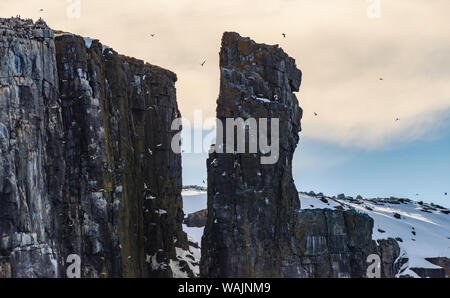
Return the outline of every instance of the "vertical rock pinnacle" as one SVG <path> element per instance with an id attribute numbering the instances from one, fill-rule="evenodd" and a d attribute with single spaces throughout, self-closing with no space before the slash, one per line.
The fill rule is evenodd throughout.
<path id="1" fill-rule="evenodd" d="M 223 36 L 220 57 L 221 79 L 217 110 L 217 118 L 221 120 L 225 129 L 223 151 L 228 152 L 236 148 L 229 133 L 236 128 L 225 125 L 227 117 L 234 119 L 241 118 L 246 122 L 242 125 L 237 125 L 238 129 L 244 127 L 243 131 L 249 136 L 245 141 L 246 149 L 245 153 L 216 153 L 223 148 L 216 143 L 216 152 L 211 153 L 207 162 L 208 172 L 208 219 L 202 244 L 201 275 L 213 277 L 250 277 L 277 276 L 282 261 L 281 256 L 292 254 L 291 241 L 296 212 L 300 206 L 298 195 L 292 176 L 292 164 L 293 154 L 298 142 L 302 112 L 294 92 L 299 91 L 302 75 L 293 58 L 289 57 L 281 48 L 257 43 L 236 33 L 226 32 Z M 260 120 L 267 119 L 267 139 L 263 134 Z M 265 141 L 272 145 L 270 154 L 260 145 Z M 278 129 L 271 126 L 278 121 L 280 125 Z M 249 149 L 257 143 L 258 150 Z M 252 130 L 257 122 L 258 131 Z"/>
<path id="2" fill-rule="evenodd" d="M 235 33 L 224 33 L 220 57 L 221 80 L 219 97 L 217 103 L 217 117 L 223 122 L 225 141 L 220 143 L 222 132 L 219 124 L 217 131 L 217 143 L 207 162 L 208 174 L 208 217 L 202 241 L 202 254 L 200 272 L 202 277 L 246 278 L 253 277 L 365 277 L 368 266 L 367 257 L 372 254 L 378 254 L 382 260 L 382 277 L 392 277 L 398 270 L 399 247 L 394 240 L 376 244 L 372 239 L 373 219 L 352 209 L 346 210 L 318 209 L 300 210 L 300 201 L 292 176 L 292 164 L 293 154 L 298 142 L 302 113 L 294 92 L 299 91 L 301 74 L 294 61 L 277 46 L 258 44 L 248 38 L 244 38 Z M 268 123 L 267 139 L 262 122 L 265 118 L 272 122 L 279 121 L 279 128 Z M 247 135 L 244 154 L 239 145 L 243 135 Z M 233 119 L 236 126 L 224 124 L 228 118 Z M 265 147 L 265 139 L 271 140 L 269 153 Z"/>

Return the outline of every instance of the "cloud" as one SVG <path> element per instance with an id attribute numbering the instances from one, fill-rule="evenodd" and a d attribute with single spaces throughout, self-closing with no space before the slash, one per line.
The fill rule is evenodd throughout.
<path id="1" fill-rule="evenodd" d="M 450 30 L 447 13 L 450 9 L 450 2 L 446 0 L 399 0 L 393 1 L 381 0 L 381 19 L 369 19 L 366 14 L 368 3 L 363 0 L 325 0 L 319 1 L 269 0 L 251 1 L 229 0 L 135 0 L 126 2 L 115 0 L 82 1 L 81 19 L 68 19 L 65 12 L 69 2 L 58 0 L 1 0 L 0 9 L 4 17 L 18 14 L 36 19 L 40 15 L 39 8 L 44 7 L 43 15 L 51 27 L 97 38 L 120 52 L 175 71 L 179 79 L 177 85 L 179 104 L 184 116 L 192 119 L 194 109 L 203 109 L 206 118 L 214 116 L 219 84 L 218 56 L 221 35 L 225 31 L 236 31 L 259 42 L 278 44 L 291 56 L 295 58 L 305 77 L 298 96 L 305 113 L 303 122 L 304 136 L 352 147 L 373 148 L 388 146 L 399 141 L 406 142 L 423 138 L 436 131 L 443 121 L 448 121 L 450 112 Z M 149 38 L 150 33 L 156 33 L 156 38 Z M 201 68 L 200 63 L 206 59 L 207 63 Z M 282 38 L 281 33 L 287 33 L 287 39 Z M 313 112 L 319 113 L 318 117 L 313 117 Z"/>

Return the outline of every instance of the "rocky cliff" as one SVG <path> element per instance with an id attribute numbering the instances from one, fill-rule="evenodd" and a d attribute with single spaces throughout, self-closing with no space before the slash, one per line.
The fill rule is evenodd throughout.
<path id="1" fill-rule="evenodd" d="M 296 253 L 284 260 L 285 274 L 290 277 L 325 278 L 357 278 L 366 277 L 368 267 L 372 262 L 367 262 L 368 256 L 375 254 L 380 257 L 380 277 L 394 278 L 403 264 L 399 259 L 400 255 L 400 248 L 394 239 L 381 240 L 377 243 L 372 238 L 372 232 L 374 224 L 373 219 L 367 215 L 358 213 L 354 210 L 342 210 L 316 209 L 299 211 L 295 227 L 292 245 Z"/>
<path id="2" fill-rule="evenodd" d="M 279 131 L 269 130 L 268 137 L 279 134 L 279 151 L 273 164 L 264 164 L 261 159 L 268 154 L 261 149 L 254 153 L 235 153 L 225 150 L 231 144 L 226 140 L 223 145 L 225 153 L 215 152 L 211 153 L 207 162 L 208 174 L 208 217 L 202 241 L 201 275 L 205 277 L 365 277 L 368 265 L 366 261 L 370 254 L 379 253 L 379 248 L 372 238 L 373 219 L 353 211 L 337 210 L 323 210 L 301 211 L 299 197 L 292 178 L 292 162 L 293 154 L 299 140 L 300 124 L 302 113 L 294 92 L 299 91 L 302 75 L 295 62 L 279 47 L 256 43 L 235 33 L 226 32 L 223 36 L 220 54 L 220 69 L 221 73 L 220 92 L 217 102 L 217 116 L 224 124 L 226 118 L 261 119 L 266 118 L 279 119 Z M 383 276 L 391 276 L 393 272 L 388 272 L 400 252 L 390 241 L 385 250 Z M 226 126 L 223 136 L 236 128 Z M 248 151 L 251 137 L 247 136 L 246 144 Z"/>
<path id="3" fill-rule="evenodd" d="M 282 255 L 291 253 L 289 244 L 294 226 L 296 211 L 300 206 L 291 171 L 293 154 L 299 138 L 301 112 L 294 92 L 299 90 L 301 79 L 301 72 L 296 67 L 294 59 L 287 56 L 279 47 L 258 44 L 248 38 L 244 38 L 235 33 L 226 32 L 223 36 L 220 57 L 220 93 L 217 102 L 217 118 L 225 123 L 227 118 L 279 119 L 280 133 L 278 163 L 262 165 L 261 158 L 266 154 L 258 153 L 212 153 L 207 161 L 208 175 L 208 219 L 202 242 L 202 259 L 201 272 L 203 276 L 249 277 L 270 276 L 281 276 Z M 267 136 L 271 136 L 271 123 L 269 119 Z M 226 147 L 228 139 L 224 141 L 224 152 L 228 152 Z"/>
<path id="4" fill-rule="evenodd" d="M 0 45 L 1 68 L 0 79 L 0 182 L 0 216 L 1 252 L 4 271 L 1 275 L 18 277 L 37 276 L 59 276 L 61 267 L 57 265 L 62 262 L 59 252 L 56 248 L 59 240 L 59 224 L 63 217 L 62 211 L 63 181 L 65 173 L 62 120 L 58 86 L 58 77 L 56 63 L 56 51 L 53 39 L 53 32 L 41 21 L 35 24 L 16 19 L 0 21 L 1 38 Z"/>
<path id="5" fill-rule="evenodd" d="M 199 273 L 199 248 L 182 232 L 181 156 L 171 150 L 171 138 L 178 132 L 170 130 L 172 121 L 181 116 L 177 106 L 174 73 L 136 59 L 123 56 L 98 41 L 62 32 L 54 32 L 41 20 L 35 22 L 14 18 L 0 20 L 0 277 L 66 277 L 67 257 L 75 254 L 81 257 L 81 277 L 196 277 Z M 435 267 L 420 267 L 423 256 L 413 249 L 405 257 L 405 243 L 414 242 L 426 232 L 435 230 L 403 223 L 402 236 L 385 237 L 387 223 L 380 219 L 374 228 L 374 217 L 381 216 L 395 222 L 406 220 L 418 208 L 416 203 L 397 200 L 387 202 L 402 205 L 392 217 L 381 213 L 393 210 L 383 207 L 369 216 L 355 210 L 373 210 L 385 204 L 385 200 L 367 201 L 344 197 L 331 198 L 317 195 L 302 198 L 314 209 L 302 208 L 292 176 L 292 157 L 298 142 L 302 112 L 294 93 L 299 91 L 302 75 L 295 62 L 277 46 L 258 44 L 235 33 L 224 33 L 220 58 L 221 76 L 217 115 L 220 120 L 243 118 L 243 123 L 225 129 L 225 142 L 216 145 L 208 160 L 208 208 L 185 219 L 188 225 L 202 227 L 206 223 L 202 244 L 200 271 L 203 277 L 365 277 L 367 273 L 367 257 L 374 253 L 381 258 L 381 277 L 421 275 L 427 277 L 448 276 L 448 258 L 435 252 L 428 259 Z M 236 129 L 244 131 L 247 153 L 237 152 L 236 139 L 226 133 Z M 252 118 L 259 130 L 263 124 L 258 120 L 269 119 L 267 135 L 252 131 Z M 419 203 L 423 212 L 449 214 L 448 210 Z M 259 151 L 249 152 L 255 139 L 259 139 Z M 278 119 L 280 127 L 272 126 L 274 119 Z"/>
<path id="6" fill-rule="evenodd" d="M 189 249 L 187 238 L 181 227 L 183 218 L 181 194 L 181 156 L 170 149 L 171 138 L 177 132 L 170 129 L 172 120 L 181 116 L 177 107 L 175 84 L 177 79 L 174 73 L 129 57 L 122 56 L 97 41 L 66 33 L 55 34 L 42 20 L 35 22 L 15 18 L 0 20 L 0 235 L 0 276 L 25 277 L 65 277 L 66 256 L 77 253 L 81 258 L 82 277 L 155 277 L 172 276 L 175 271 L 182 271 L 193 277 L 190 264 L 177 258 Z"/>

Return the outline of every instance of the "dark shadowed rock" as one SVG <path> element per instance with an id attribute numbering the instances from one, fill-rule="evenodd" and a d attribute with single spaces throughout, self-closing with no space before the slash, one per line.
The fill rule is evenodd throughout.
<path id="1" fill-rule="evenodd" d="M 211 277 L 277 276 L 280 272 L 283 255 L 291 253 L 289 243 L 292 235 L 296 212 L 300 205 L 291 172 L 293 154 L 298 142 L 302 113 L 294 92 L 299 90 L 301 79 L 301 72 L 297 68 L 294 60 L 276 46 L 258 44 L 248 38 L 244 38 L 235 33 L 228 32 L 223 35 L 220 62 L 221 79 L 217 110 L 217 116 L 224 124 L 226 118 L 236 118 L 240 117 L 244 119 L 278 118 L 280 126 L 280 148 L 276 164 L 261 165 L 262 153 L 222 154 L 211 153 L 207 162 L 208 172 L 208 219 L 202 243 L 201 275 Z"/>
<path id="2" fill-rule="evenodd" d="M 403 265 L 407 260 L 403 258 L 399 258 L 400 254 L 400 248 L 396 240 L 389 238 L 390 239 L 377 240 L 378 248 L 377 247 L 378 253 L 382 261 L 381 268 L 382 277 L 389 278 L 395 277 L 397 273 L 399 273 Z"/>
<path id="3" fill-rule="evenodd" d="M 203 227 L 206 225 L 207 217 L 207 210 L 205 209 L 206 210 L 201 210 L 194 213 L 188 214 L 187 218 L 184 219 L 184 224 L 185 224 L 189 227 Z"/>
<path id="4" fill-rule="evenodd" d="M 58 245 L 61 240 L 61 222 L 64 217 L 62 213 L 63 204 L 65 168 L 62 120 L 58 86 L 58 78 L 56 62 L 56 52 L 52 31 L 42 22 L 36 23 L 15 18 L 10 19 L 0 19 L 0 203 L 0 256 L 2 260 L 2 271 L 6 270 L 6 276 L 19 277 L 57 277 L 63 262 Z"/>
<path id="5" fill-rule="evenodd" d="M 368 266 L 366 259 L 371 254 L 376 253 L 376 245 L 371 237 L 371 233 L 366 233 L 373 228 L 373 221 L 369 216 L 360 214 L 352 210 L 348 211 L 324 210 L 316 209 L 318 210 L 302 210 L 299 214 L 295 227 L 294 241 L 293 245 L 295 249 L 291 257 L 285 260 L 283 271 L 284 275 L 288 277 L 309 277 L 320 278 L 331 277 L 335 278 L 342 277 L 364 277 Z"/>
<path id="6" fill-rule="evenodd" d="M 0 257 L 0 279 L 5 278 L 10 278 L 12 277 L 10 260 L 7 258 Z"/>
<path id="7" fill-rule="evenodd" d="M 445 257 L 436 257 L 434 258 L 427 258 L 426 260 L 435 265 L 439 266 L 443 268 L 445 273 L 445 278 L 450 278 L 450 259 Z"/>
<path id="8" fill-rule="evenodd" d="M 9 267 L 13 277 L 52 277 L 65 276 L 65 259 L 70 254 L 78 254 L 82 258 L 82 277 L 172 277 L 171 263 L 178 263 L 176 248 L 188 250 L 187 237 L 181 227 L 183 218 L 181 192 L 181 155 L 173 153 L 170 146 L 172 137 L 177 132 L 170 129 L 172 120 L 180 116 L 177 106 L 175 85 L 176 75 L 170 71 L 121 55 L 99 43 L 66 33 L 55 34 L 44 23 L 12 19 L 2 19 L 0 23 L 0 48 L 1 64 L 0 87 L 0 237 L 0 275 L 6 275 Z"/>
<path id="9" fill-rule="evenodd" d="M 111 248 L 105 250 L 113 256 L 105 267 L 110 267 L 114 276 L 120 275 L 129 277 L 150 276 L 171 276 L 168 261 L 176 258 L 175 246 L 187 249 L 187 239 L 181 228 L 182 214 L 181 185 L 181 156 L 171 151 L 170 142 L 175 132 L 170 131 L 171 122 L 180 114 L 177 107 L 175 89 L 176 74 L 136 59 L 119 55 L 111 49 L 104 49 L 98 41 L 93 41 L 89 49 L 81 37 L 65 33 L 56 39 L 61 94 L 63 105 L 63 117 L 71 146 L 67 158 L 70 170 L 75 173 L 84 173 L 79 180 L 70 179 L 71 197 L 75 197 L 74 208 L 81 208 L 77 212 L 85 213 L 99 228 L 93 228 L 99 235 L 89 236 L 94 239 L 108 239 Z M 103 202 L 103 209 L 88 209 L 93 203 L 96 207 L 95 196 Z M 159 265 L 156 269 L 146 261 L 151 255 Z M 96 272 L 105 265 L 100 261 L 92 262 L 101 266 L 92 265 Z M 85 248 L 78 246 L 82 255 L 86 254 Z M 78 240 L 83 243 L 89 243 L 89 238 Z M 74 250 L 77 244 L 71 244 L 70 249 Z M 108 223 L 108 218 L 113 218 L 113 222 Z"/>
<path id="10" fill-rule="evenodd" d="M 438 268 L 434 269 L 428 268 L 411 268 L 412 272 L 413 271 L 419 276 L 423 278 L 445 278 L 446 276 L 446 270 L 443 268 Z"/>
<path id="11" fill-rule="evenodd" d="M 300 202 L 292 177 L 292 157 L 298 142 L 302 113 L 294 92 L 299 91 L 301 74 L 293 60 L 277 46 L 258 44 L 248 38 L 244 38 L 235 33 L 228 32 L 223 35 L 220 62 L 221 79 L 219 97 L 217 101 L 217 116 L 224 124 L 225 118 L 280 118 L 279 136 L 280 142 L 279 159 L 273 164 L 261 164 L 262 153 L 211 153 L 207 162 L 208 174 L 208 217 L 202 242 L 201 277 L 365 277 L 368 265 L 366 261 L 369 255 L 379 253 L 376 242 L 372 240 L 373 221 L 370 217 L 351 210 L 300 210 Z M 386 253 L 386 262 L 390 264 L 393 253 Z M 385 269 L 385 276 L 392 277 L 393 270 Z"/>

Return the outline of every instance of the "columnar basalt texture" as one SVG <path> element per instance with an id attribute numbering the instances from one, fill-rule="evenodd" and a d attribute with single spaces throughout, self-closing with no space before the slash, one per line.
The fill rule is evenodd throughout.
<path id="1" fill-rule="evenodd" d="M 61 109 L 58 88 L 58 80 L 53 32 L 42 22 L 35 23 L 18 19 L 0 20 L 0 177 L 0 255 L 2 259 L 0 269 L 10 271 L 0 275 L 16 277 L 57 277 L 60 272 L 61 257 L 58 247 L 59 239 L 58 231 L 64 217 L 61 213 L 63 202 L 63 184 L 65 173 L 64 148 Z"/>
<path id="2" fill-rule="evenodd" d="M 292 158 L 299 139 L 300 125 L 302 113 L 294 92 L 299 91 L 302 75 L 295 62 L 277 46 L 258 44 L 248 38 L 244 38 L 235 33 L 226 32 L 223 36 L 220 57 L 221 80 L 219 97 L 217 101 L 217 116 L 224 124 L 226 118 L 260 119 L 265 118 L 279 118 L 279 153 L 276 164 L 265 164 L 261 162 L 262 153 L 219 153 L 220 149 L 218 144 L 207 160 L 208 176 L 208 217 L 202 241 L 202 255 L 200 273 L 202 277 L 365 277 L 367 270 L 367 257 L 374 253 L 381 253 L 372 237 L 373 221 L 370 217 L 353 211 L 333 210 L 300 210 L 300 202 L 292 176 Z M 399 250 L 386 242 L 384 252 L 387 265 L 383 263 L 382 276 L 391 277 L 393 258 L 399 255 Z M 274 135 L 276 131 L 269 131 L 269 138 Z M 225 143 L 223 152 L 229 144 Z"/>
<path id="3" fill-rule="evenodd" d="M 36 23 L 15 19 L 1 20 L 1 28 L 4 32 L 1 42 L 0 153 L 0 234 L 2 238 L 0 254 L 0 276 L 25 277 L 65 277 L 66 256 L 77 253 L 82 259 L 82 277 L 171 277 L 174 266 L 181 267 L 189 277 L 193 275 L 189 265 L 177 260 L 177 249 L 188 250 L 187 235 L 182 231 L 181 166 L 181 155 L 173 153 L 170 146 L 172 137 L 178 131 L 171 131 L 172 120 L 181 116 L 177 107 L 175 83 L 177 79 L 174 73 L 133 58 L 123 56 L 95 41 L 66 33 L 55 34 L 41 21 Z"/>
<path id="4" fill-rule="evenodd" d="M 294 92 L 299 91 L 302 74 L 293 60 L 277 46 L 258 44 L 248 38 L 244 38 L 235 33 L 226 32 L 223 36 L 220 57 L 220 69 L 221 73 L 220 92 L 217 102 L 217 118 L 225 122 L 227 118 L 279 119 L 279 153 L 276 163 L 263 165 L 261 161 L 262 153 L 212 153 L 207 161 L 208 173 L 208 219 L 202 243 L 201 275 L 213 277 L 251 277 L 282 276 L 281 268 L 283 256 L 292 254 L 291 242 L 295 225 L 296 213 L 300 206 L 298 195 L 292 176 L 292 158 L 299 139 L 300 125 L 302 113 Z M 269 119 L 268 130 L 269 137 L 278 132 L 270 131 L 271 125 Z"/>
<path id="5" fill-rule="evenodd" d="M 64 124 L 70 136 L 66 158 L 72 173 L 68 177 L 69 204 L 70 218 L 83 228 L 85 233 L 74 232 L 72 239 L 78 239 L 68 248 L 78 250 L 83 255 L 92 257 L 90 268 L 84 268 L 96 276 L 101 272 L 107 275 L 140 276 L 172 276 L 168 264 L 170 259 L 175 259 L 175 245 L 186 249 L 187 239 L 181 228 L 182 214 L 181 185 L 181 157 L 171 151 L 170 142 L 175 132 L 170 131 L 171 121 L 180 115 L 177 106 L 175 88 L 176 74 L 118 54 L 94 40 L 88 49 L 83 38 L 69 34 L 63 34 L 56 38 L 57 51 Z"/>
<path id="6" fill-rule="evenodd" d="M 400 248 L 394 239 L 382 240 L 379 245 L 372 239 L 373 220 L 370 216 L 358 213 L 354 210 L 345 211 L 326 209 L 313 209 L 311 210 L 303 210 L 298 213 L 294 235 L 294 254 L 285 259 L 282 268 L 283 275 L 289 277 L 316 278 L 358 278 L 365 277 L 370 264 L 367 261 L 368 255 L 377 254 L 381 259 L 380 270 L 381 277 L 395 277 L 400 268 Z"/>

